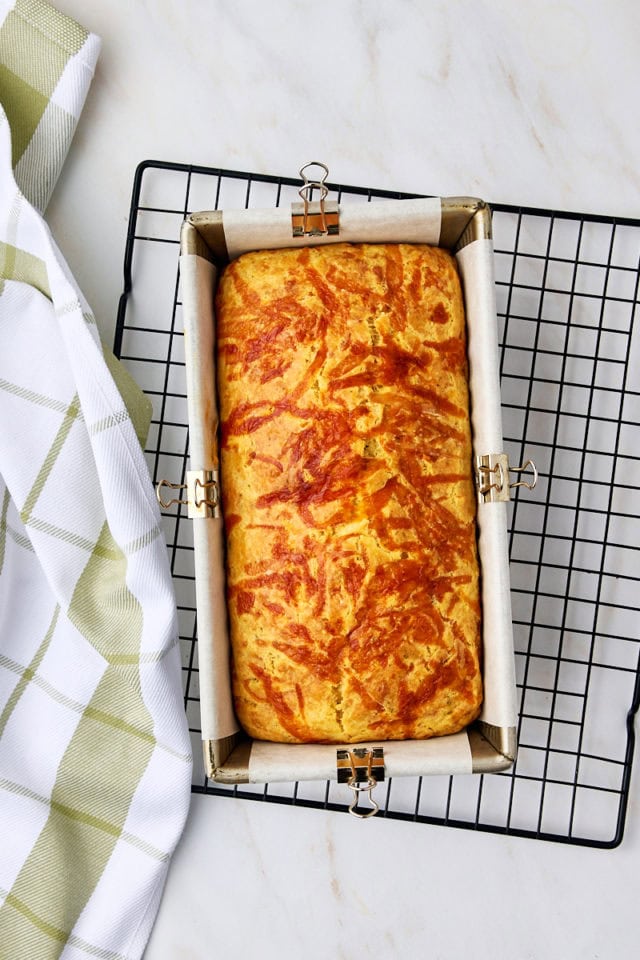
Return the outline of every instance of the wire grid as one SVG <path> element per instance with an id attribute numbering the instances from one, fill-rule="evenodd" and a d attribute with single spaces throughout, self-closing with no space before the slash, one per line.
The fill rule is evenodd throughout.
<path id="1" fill-rule="evenodd" d="M 512 500 L 509 523 L 513 613 L 519 705 L 518 758 L 511 772 L 489 775 L 389 779 L 379 790 L 380 816 L 600 847 L 613 847 L 622 841 L 634 747 L 633 719 L 640 699 L 638 588 L 638 545 L 640 541 L 640 497 L 637 468 L 640 443 L 640 338 L 633 335 L 640 276 L 640 221 L 493 205 L 505 449 L 513 464 L 532 457 L 541 475 L 536 489 Z M 178 256 L 179 228 L 186 213 L 205 209 L 273 206 L 297 199 L 298 180 L 153 161 L 140 164 L 135 179 L 125 259 L 125 285 L 118 316 L 115 350 L 154 403 L 147 453 L 152 478 L 183 482 L 189 456 Z M 334 782 L 305 782 L 227 787 L 207 781 L 201 761 L 196 612 L 191 523 L 182 508 L 163 516 L 178 605 L 185 702 L 194 748 L 194 792 L 346 811 L 351 792 Z M 339 198 L 355 202 L 409 195 L 332 185 Z"/>

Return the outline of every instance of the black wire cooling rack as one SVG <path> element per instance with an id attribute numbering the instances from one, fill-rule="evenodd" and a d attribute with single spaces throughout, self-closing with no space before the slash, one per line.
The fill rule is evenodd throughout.
<path id="1" fill-rule="evenodd" d="M 639 602 L 640 493 L 638 479 L 640 435 L 640 337 L 632 335 L 640 281 L 640 221 L 498 205 L 493 205 L 505 449 L 512 463 L 533 457 L 541 474 L 537 489 L 510 504 L 510 541 L 512 596 L 519 703 L 519 754 L 512 771 L 484 776 L 405 778 L 387 781 L 378 816 L 600 847 L 615 847 L 623 837 L 634 746 L 634 716 L 640 700 Z M 180 223 L 188 213 L 205 209 L 274 206 L 297 198 L 298 180 L 226 170 L 149 161 L 136 171 L 124 265 L 125 285 L 119 308 L 114 350 L 153 402 L 154 413 L 147 454 L 152 477 L 183 480 L 189 455 L 178 257 Z M 226 787 L 208 782 L 201 762 L 196 612 L 191 523 L 182 511 L 163 516 L 177 598 L 186 708 L 195 751 L 194 792 L 346 811 L 344 788 L 329 782 Z M 409 195 L 331 184 L 332 191 L 352 202 Z"/>

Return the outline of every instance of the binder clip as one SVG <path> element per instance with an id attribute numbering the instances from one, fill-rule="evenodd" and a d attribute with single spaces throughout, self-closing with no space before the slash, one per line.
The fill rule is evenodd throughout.
<path id="1" fill-rule="evenodd" d="M 217 472 L 213 470 L 187 471 L 185 484 L 174 483 L 164 479 L 160 480 L 156 487 L 156 495 L 160 506 L 164 509 L 169 509 L 173 504 L 187 506 L 187 514 L 190 519 L 220 517 L 220 511 L 218 477 Z M 164 489 L 186 492 L 186 499 L 180 496 L 165 500 Z"/>
<path id="2" fill-rule="evenodd" d="M 328 189 L 325 182 L 330 170 L 326 165 L 318 161 L 310 161 L 301 168 L 299 173 L 304 182 L 299 191 L 303 203 L 296 202 L 291 204 L 292 233 L 293 237 L 314 237 L 339 235 L 339 207 L 337 202 L 326 200 Z M 319 177 L 312 179 L 310 170 L 315 167 L 322 171 Z M 319 191 L 319 201 L 312 200 L 314 190 Z"/>
<path id="3" fill-rule="evenodd" d="M 372 792 L 378 782 L 383 781 L 385 776 L 383 748 L 356 747 L 352 749 L 338 749 L 337 754 L 337 778 L 339 783 L 346 783 L 354 793 L 354 798 L 348 809 L 349 813 L 359 819 L 365 819 L 375 815 L 379 811 L 379 806 L 372 796 Z M 357 809 L 361 794 L 366 794 L 369 802 L 370 806 L 365 812 L 361 812 Z"/>
<path id="4" fill-rule="evenodd" d="M 516 467 L 510 466 L 507 454 L 489 454 L 476 457 L 476 480 L 479 503 L 509 501 L 511 488 L 524 487 L 531 490 L 536 486 L 538 478 L 538 471 L 533 461 L 529 459 L 523 465 Z M 531 479 L 514 481 L 510 480 L 510 473 L 522 474 L 528 470 L 531 470 Z"/>

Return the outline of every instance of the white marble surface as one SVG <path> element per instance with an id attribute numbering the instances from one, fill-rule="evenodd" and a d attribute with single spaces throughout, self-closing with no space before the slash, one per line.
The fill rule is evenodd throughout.
<path id="1" fill-rule="evenodd" d="M 103 52 L 76 138 L 47 215 L 52 229 L 96 315 L 106 341 L 112 341 L 134 168 L 142 159 L 163 159 L 292 176 L 308 158 L 325 159 L 335 181 L 436 194 L 476 194 L 489 200 L 640 217 L 640 129 L 638 122 L 640 7 L 634 0 L 563 2 L 496 0 L 232 0 L 60 0 L 57 5 L 103 38 Z M 174 861 L 147 960 L 261 957 L 353 958 L 364 953 L 381 957 L 514 960 L 621 960 L 636 956 L 639 833 L 637 784 L 633 783 L 625 841 L 619 850 L 607 852 L 379 820 L 363 824 L 341 815 L 219 798 L 195 798 L 186 832 Z"/>

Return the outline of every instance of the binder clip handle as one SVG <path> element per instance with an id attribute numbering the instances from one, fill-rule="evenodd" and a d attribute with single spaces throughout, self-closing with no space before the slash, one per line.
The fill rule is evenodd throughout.
<path id="1" fill-rule="evenodd" d="M 187 489 L 187 484 L 169 482 L 167 479 L 161 479 L 156 486 L 156 494 L 158 502 L 162 508 L 167 509 L 174 505 L 188 505 L 189 501 L 180 497 L 174 497 L 170 499 L 165 499 L 163 495 L 164 488 L 172 490 L 178 490 L 182 491 Z"/>
<path id="2" fill-rule="evenodd" d="M 372 768 L 374 760 L 374 750 L 365 748 L 357 748 L 353 750 L 349 750 L 347 755 L 350 769 L 350 774 L 346 782 L 354 795 L 352 803 L 348 806 L 348 813 L 359 819 L 366 819 L 375 815 L 379 810 L 379 804 L 373 799 L 372 792 L 378 782 Z M 361 794 L 366 794 L 370 807 L 363 812 L 357 809 Z M 365 761 L 364 770 L 357 762 L 363 760 Z M 375 752 L 378 758 L 382 751 L 379 750 Z"/>
<path id="3" fill-rule="evenodd" d="M 325 182 L 329 174 L 329 168 L 323 163 L 319 161 L 309 161 L 300 168 L 299 174 L 303 181 L 303 185 L 298 191 L 300 196 L 306 204 L 312 198 L 313 190 L 316 189 L 320 192 L 320 201 L 324 200 L 329 192 Z M 323 171 L 321 177 L 313 179 L 304 172 L 317 167 Z"/>
<path id="4" fill-rule="evenodd" d="M 349 814 L 359 819 L 365 819 L 374 816 L 379 810 L 379 806 L 372 796 L 372 792 L 377 783 L 374 778 L 370 777 L 365 782 L 359 783 L 354 780 L 353 782 L 349 781 L 348 785 L 354 792 L 354 798 L 348 809 Z M 362 812 L 357 809 L 361 793 L 366 793 L 371 807 L 364 812 Z"/>
<path id="5" fill-rule="evenodd" d="M 517 467 L 509 467 L 510 472 L 513 473 L 520 474 L 526 472 L 530 467 L 532 476 L 530 480 L 518 480 L 509 484 L 510 488 L 524 487 L 530 490 L 534 489 L 536 487 L 538 479 L 538 472 L 535 463 L 529 458 L 525 463 Z"/>

